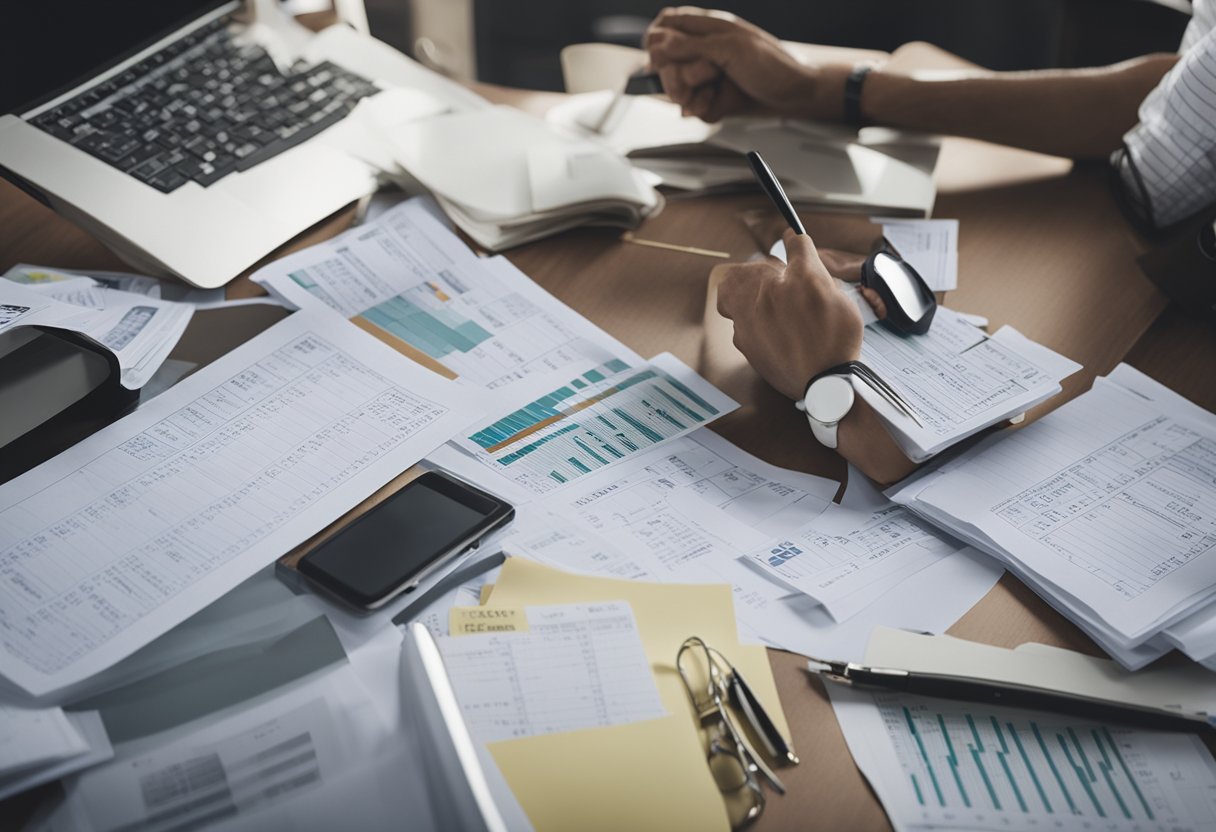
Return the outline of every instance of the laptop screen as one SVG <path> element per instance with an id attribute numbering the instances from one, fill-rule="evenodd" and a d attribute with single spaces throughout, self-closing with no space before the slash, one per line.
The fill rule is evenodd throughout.
<path id="1" fill-rule="evenodd" d="M 4 4 L 2 31 L 4 79 L 0 86 L 0 113 L 21 113 L 83 82 L 209 11 L 227 4 L 232 0 L 80 0 L 15 0 Z"/>

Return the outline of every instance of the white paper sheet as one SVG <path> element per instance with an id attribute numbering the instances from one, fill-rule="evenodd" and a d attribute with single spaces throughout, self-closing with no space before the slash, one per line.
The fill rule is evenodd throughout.
<path id="1" fill-rule="evenodd" d="M 482 743 L 655 719 L 666 715 L 630 605 L 623 602 L 527 607 L 526 612 L 529 628 L 527 632 L 477 634 L 446 637 L 438 641 L 449 676 L 473 738 Z"/>
<path id="2" fill-rule="evenodd" d="M 826 511 L 787 536 L 751 551 L 750 558 L 772 577 L 822 603 L 836 621 L 843 621 L 857 614 L 913 574 L 962 549 L 962 544 L 944 535 L 906 509 L 885 499 L 862 474 L 852 471 L 844 503 L 827 507 Z"/>
<path id="3" fill-rule="evenodd" d="M 66 717 L 73 731 L 79 735 L 84 745 L 84 750 L 51 762 L 21 769 L 0 777 L 0 801 L 40 785 L 54 781 L 104 762 L 113 757 L 113 750 L 100 715 L 97 711 L 67 712 Z M 1 747 L 8 740 L 0 740 Z"/>
<path id="4" fill-rule="evenodd" d="M 118 747 L 116 760 L 65 782 L 67 798 L 52 819 L 51 829 L 104 831 L 137 828 L 153 832 L 183 828 L 246 829 L 333 828 L 323 806 L 344 798 L 344 777 L 356 772 L 371 785 L 377 781 L 371 766 L 383 764 L 380 755 L 393 746 L 409 747 L 409 738 L 394 734 L 375 705 L 373 695 L 346 664 L 218 714 Z M 396 763 L 397 793 L 412 798 L 418 829 L 432 829 L 419 761 L 403 758 Z M 350 824 L 364 828 L 387 817 L 374 787 L 360 795 L 364 802 L 341 806 Z"/>
<path id="5" fill-rule="evenodd" d="M 520 511 L 514 535 L 504 542 L 504 549 L 569 571 L 629 579 L 686 583 L 726 583 L 733 586 L 742 639 L 751 643 L 765 636 L 778 639 L 798 624 L 797 613 L 780 605 L 788 591 L 738 560 L 738 554 L 757 544 L 774 531 L 796 528 L 825 509 L 839 486 L 835 481 L 769 466 L 705 428 L 592 475 Z"/>
<path id="6" fill-rule="evenodd" d="M 865 328 L 861 359 L 908 402 L 920 425 L 897 411 L 864 383 L 853 386 L 874 407 L 894 431 L 894 437 L 913 460 L 921 460 L 993 424 L 1023 412 L 1060 391 L 1059 381 L 1080 369 L 1080 365 L 1033 342 L 1008 326 L 989 336 L 948 308 L 939 307 L 929 332 L 922 336 L 898 336 L 876 322 Z"/>
<path id="7" fill-rule="evenodd" d="M 221 358 L 129 416 L 32 471 L 0 487 L 0 562 L 4 568 L 0 608 L 6 627 L 0 672 L 29 692 L 39 696 L 87 679 L 177 624 L 333 520 L 448 437 L 476 409 L 468 394 L 422 369 L 332 313 L 299 312 Z"/>
<path id="8" fill-rule="evenodd" d="M 973 538 L 1014 565 L 1030 583 L 1090 632 L 1105 637 L 1104 646 L 1129 667 L 1132 658 L 1121 650 L 1148 644 L 1161 629 L 1183 621 L 1193 612 L 1212 609 L 1216 580 L 1216 420 L 1153 382 L 1144 383 L 1156 400 L 1101 378 L 1092 390 L 1030 426 L 996 442 L 982 444 L 943 468 L 894 491 L 892 497 Z"/>
<path id="9" fill-rule="evenodd" d="M 88 751 L 88 741 L 60 708 L 26 708 L 0 703 L 0 778 L 37 765 L 43 765 Z"/>
<path id="10" fill-rule="evenodd" d="M 895 668 L 921 673 L 963 676 L 1011 684 L 1027 685 L 1069 693 L 1074 695 L 1188 713 L 1216 713 L 1216 680 L 1209 671 L 1195 664 L 1157 665 L 1132 673 L 1111 661 L 1048 645 L 1027 643 L 1008 649 L 946 636 L 929 636 L 888 628 L 876 628 L 872 635 L 865 654 L 865 664 L 876 667 Z"/>
<path id="11" fill-rule="evenodd" d="M 896 831 L 937 829 L 986 830 L 1099 829 L 1115 832 L 1199 832 L 1210 829 L 1216 819 L 1216 762 L 1197 736 L 1109 726 L 1043 713 L 892 694 L 873 694 L 828 683 L 832 704 L 854 761 L 873 787 Z"/>
<path id="12" fill-rule="evenodd" d="M 192 306 L 110 287 L 96 282 L 90 277 L 54 272 L 55 278 L 24 283 L 24 287 L 35 293 L 64 304 L 84 310 L 84 314 L 71 326 L 104 346 L 116 355 L 121 369 L 121 383 L 129 389 L 139 389 L 152 377 L 181 337 L 194 311 Z M 17 266 L 4 276 L 12 283 L 27 279 L 32 275 L 49 275 L 53 272 L 39 267 Z"/>
<path id="13" fill-rule="evenodd" d="M 955 219 L 914 220 L 884 217 L 874 217 L 873 221 L 882 224 L 883 234 L 904 260 L 913 266 L 933 291 L 949 291 L 957 288 L 958 276 L 958 243 L 959 221 Z"/>
<path id="14" fill-rule="evenodd" d="M 310 308 L 323 304 L 401 341 L 447 368 L 463 381 L 487 389 L 503 386 L 530 375 L 589 362 L 600 363 L 616 358 L 639 364 L 640 357 L 540 288 L 503 257 L 480 259 L 431 213 L 436 210 L 430 201 L 416 198 L 385 211 L 375 219 L 332 240 L 278 260 L 255 273 L 253 279 L 295 307 Z"/>
<path id="15" fill-rule="evenodd" d="M 181 282 L 163 280 L 129 273 L 91 270 L 80 270 L 66 271 L 22 263 L 15 266 L 5 274 L 8 279 L 27 284 L 37 284 L 75 280 L 81 277 L 89 278 L 104 287 L 146 296 L 150 298 L 188 303 L 194 305 L 224 301 L 225 292 L 224 288 L 210 289 L 199 289 Z"/>
<path id="16" fill-rule="evenodd" d="M 546 391 L 535 398 L 532 390 L 525 391 L 519 402 L 491 420 L 466 427 L 452 442 L 488 470 L 534 495 L 542 495 L 676 437 L 684 436 L 739 406 L 673 356 L 665 353 L 636 368 L 615 359 L 553 386 L 548 378 L 539 381 Z"/>

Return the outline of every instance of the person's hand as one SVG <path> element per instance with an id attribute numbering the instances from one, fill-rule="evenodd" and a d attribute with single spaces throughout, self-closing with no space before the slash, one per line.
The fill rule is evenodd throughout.
<path id="1" fill-rule="evenodd" d="M 651 69 L 659 74 L 665 93 L 687 113 L 713 123 L 728 115 L 769 114 L 808 117 L 839 118 L 842 104 L 838 95 L 827 94 L 821 68 L 800 64 L 773 35 L 730 13 L 690 7 L 665 8 L 649 26 L 645 39 Z"/>
<path id="2" fill-rule="evenodd" d="M 734 343 L 757 371 L 776 389 L 793 400 L 801 397 L 810 378 L 833 365 L 859 358 L 863 330 L 861 314 L 851 300 L 839 291 L 809 236 L 787 231 L 784 237 L 788 261 L 785 265 L 773 258 L 764 261 L 719 266 L 714 270 L 723 276 L 718 287 L 718 312 L 735 323 Z"/>

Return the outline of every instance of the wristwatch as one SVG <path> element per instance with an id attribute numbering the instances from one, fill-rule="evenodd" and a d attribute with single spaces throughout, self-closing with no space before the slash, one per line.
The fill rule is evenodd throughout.
<path id="1" fill-rule="evenodd" d="M 829 448 L 834 449 L 838 447 L 837 431 L 838 423 L 850 412 L 855 400 L 855 392 L 853 387 L 851 374 L 847 373 L 819 375 L 811 381 L 802 400 L 796 402 L 796 407 L 805 413 L 814 436 L 820 443 Z"/>

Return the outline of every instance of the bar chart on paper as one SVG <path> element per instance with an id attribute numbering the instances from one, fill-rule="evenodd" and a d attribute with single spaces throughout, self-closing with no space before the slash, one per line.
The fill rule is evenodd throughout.
<path id="1" fill-rule="evenodd" d="M 631 368 L 615 359 L 590 370 L 476 431 L 457 442 L 489 467 L 538 495 L 706 424 L 738 405 L 671 356 L 663 355 L 644 367 Z"/>
<path id="2" fill-rule="evenodd" d="M 1196 737 L 1101 725 L 1041 712 L 994 708 L 893 694 L 873 695 L 901 772 L 897 785 L 888 777 L 887 788 L 899 790 L 910 827 L 929 826 L 980 829 L 1196 830 L 1216 828 L 1216 764 Z"/>
<path id="3" fill-rule="evenodd" d="M 568 367 L 572 370 L 617 357 L 640 361 L 630 350 L 539 287 L 503 257 L 479 258 L 419 201 L 412 199 L 395 207 L 370 224 L 357 227 L 329 241 L 278 260 L 255 273 L 253 279 L 290 304 L 302 308 L 326 305 L 433 372 L 479 387 L 499 389 L 526 377 Z"/>

